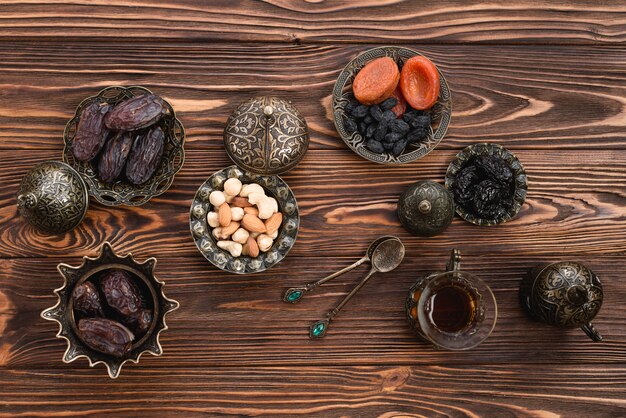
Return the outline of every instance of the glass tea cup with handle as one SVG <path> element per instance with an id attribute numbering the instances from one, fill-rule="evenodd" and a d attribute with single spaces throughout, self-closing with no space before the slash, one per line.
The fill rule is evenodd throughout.
<path id="1" fill-rule="evenodd" d="M 467 350 L 477 346 L 489 336 L 495 326 L 497 315 L 497 306 L 495 297 L 489 287 L 477 276 L 461 270 L 459 249 L 454 249 L 445 272 L 437 272 L 428 274 L 416 282 L 409 291 L 405 306 L 408 320 L 411 328 L 424 340 L 431 343 L 437 348 L 451 350 Z"/>

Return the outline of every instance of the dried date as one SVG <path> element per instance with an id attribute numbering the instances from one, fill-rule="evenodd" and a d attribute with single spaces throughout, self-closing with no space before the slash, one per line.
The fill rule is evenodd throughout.
<path id="1" fill-rule="evenodd" d="M 96 316 L 103 317 L 104 314 L 98 291 L 94 285 L 90 282 L 83 282 L 83 283 L 75 287 L 72 293 L 73 306 L 77 310 L 87 316 Z"/>
<path id="2" fill-rule="evenodd" d="M 129 132 L 119 131 L 106 144 L 103 152 L 100 158 L 98 166 L 98 173 L 102 181 L 110 184 L 118 178 L 123 169 L 131 149 L 133 141 L 133 134 Z"/>
<path id="3" fill-rule="evenodd" d="M 126 167 L 126 176 L 130 182 L 136 185 L 142 184 L 151 178 L 158 167 L 163 153 L 165 142 L 165 134 L 159 127 L 155 127 L 148 132 L 144 137 L 140 136 L 136 138 L 131 150 Z"/>
<path id="4" fill-rule="evenodd" d="M 134 334 L 127 328 L 118 322 L 104 318 L 88 318 L 79 320 L 78 327 L 78 335 L 85 344 L 91 348 L 99 352 L 117 357 L 121 357 L 128 352 L 134 339 Z"/>
<path id="5" fill-rule="evenodd" d="M 138 289 L 134 283 L 132 278 L 129 273 L 123 270 L 116 269 L 112 269 L 107 271 L 100 281 L 100 286 L 108 305 L 120 314 L 126 316 L 136 313 L 141 309 L 141 300 Z"/>
<path id="6" fill-rule="evenodd" d="M 147 309 L 140 309 L 140 310 L 124 318 L 122 322 L 137 335 L 143 334 L 149 329 L 151 324 L 153 320 L 153 314 L 151 310 Z"/>
<path id="7" fill-rule="evenodd" d="M 141 129 L 149 126 L 160 120 L 166 112 L 165 103 L 163 99 L 156 95 L 145 95 L 137 96 L 117 104 L 107 115 L 105 119 L 106 125 L 109 129 L 131 131 Z"/>
<path id="8" fill-rule="evenodd" d="M 80 116 L 77 127 L 75 137 L 72 144 L 72 151 L 75 158 L 80 161 L 90 161 L 100 152 L 105 142 L 109 132 L 104 122 L 105 117 L 111 108 L 110 104 L 94 102 L 84 108 Z"/>

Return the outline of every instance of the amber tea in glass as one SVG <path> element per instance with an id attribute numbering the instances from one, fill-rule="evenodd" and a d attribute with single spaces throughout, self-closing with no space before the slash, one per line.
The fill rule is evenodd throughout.
<path id="1" fill-rule="evenodd" d="M 487 285 L 479 278 L 469 273 L 460 270 L 460 254 L 458 250 L 454 250 L 446 272 L 432 273 L 417 281 L 410 290 L 406 303 L 407 316 L 412 329 L 421 337 L 439 348 L 454 350 L 465 350 L 476 346 L 489 336 L 495 325 L 497 314 L 497 306 L 493 294 Z"/>

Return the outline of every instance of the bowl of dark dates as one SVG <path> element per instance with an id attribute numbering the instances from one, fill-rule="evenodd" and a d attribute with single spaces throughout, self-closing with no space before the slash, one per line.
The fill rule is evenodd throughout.
<path id="1" fill-rule="evenodd" d="M 137 86 L 125 87 L 112 86 L 104 89 L 94 96 L 88 97 L 79 104 L 73 117 L 67 124 L 64 133 L 64 147 L 63 160 L 78 172 L 87 185 L 90 195 L 100 203 L 109 206 L 125 205 L 136 206 L 144 204 L 151 198 L 163 193 L 171 186 L 175 175 L 182 167 L 184 160 L 184 130 L 171 105 L 164 99 L 145 88 Z"/>
<path id="2" fill-rule="evenodd" d="M 450 90 L 443 75 L 430 60 L 418 52 L 407 48 L 386 46 L 369 50 L 354 58 L 341 72 L 334 86 L 332 107 L 335 127 L 344 142 L 357 154 L 371 161 L 386 164 L 396 164 L 412 162 L 426 155 L 438 145 L 447 131 L 451 117 L 451 101 Z"/>
<path id="3" fill-rule="evenodd" d="M 445 181 L 445 185 L 453 194 L 457 213 L 465 220 L 474 224 L 484 226 L 490 226 L 504 223 L 515 217 L 524 203 L 527 194 L 528 182 L 523 165 L 514 154 L 497 144 L 485 143 L 478 143 L 470 146 L 461 151 L 450 164 L 447 170 Z"/>
<path id="4" fill-rule="evenodd" d="M 163 353 L 159 340 L 159 334 L 166 329 L 165 315 L 179 307 L 178 302 L 167 298 L 162 291 L 163 283 L 153 275 L 157 259 L 151 258 L 142 263 L 137 263 L 130 254 L 124 257 L 116 255 L 107 241 L 103 246 L 98 257 L 94 258 L 84 257 L 83 263 L 79 266 L 75 267 L 59 263 L 58 269 L 65 279 L 64 285 L 55 291 L 58 297 L 58 303 L 41 314 L 44 319 L 58 322 L 60 327 L 57 337 L 65 339 L 69 344 L 62 361 L 69 363 L 80 357 L 86 357 L 91 367 L 99 363 L 106 365 L 110 378 L 116 378 L 127 361 L 138 362 L 141 355 L 147 352 L 158 357 Z"/>

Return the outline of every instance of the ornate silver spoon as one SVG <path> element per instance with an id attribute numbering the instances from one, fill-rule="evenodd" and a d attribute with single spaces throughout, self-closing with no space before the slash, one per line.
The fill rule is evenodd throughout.
<path id="1" fill-rule="evenodd" d="M 310 326 L 309 333 L 310 338 L 320 338 L 324 337 L 330 323 L 339 312 L 348 302 L 367 282 L 374 273 L 379 272 L 387 272 L 391 271 L 400 265 L 404 257 L 405 249 L 400 239 L 394 237 L 379 243 L 374 250 L 372 257 L 372 267 L 370 271 L 364 279 L 333 309 L 326 314 L 326 318 L 318 321 L 314 323 Z"/>
<path id="2" fill-rule="evenodd" d="M 366 252 L 366 255 L 354 263 L 332 274 L 314 282 L 309 283 L 302 287 L 296 287 L 287 289 L 283 296 L 283 301 L 290 303 L 297 303 L 303 298 L 305 294 L 313 290 L 320 285 L 325 283 L 357 267 L 365 262 L 371 261 L 371 257 L 378 245 L 384 241 L 391 239 L 397 239 L 392 236 L 381 236 L 372 242 L 369 246 Z"/>

